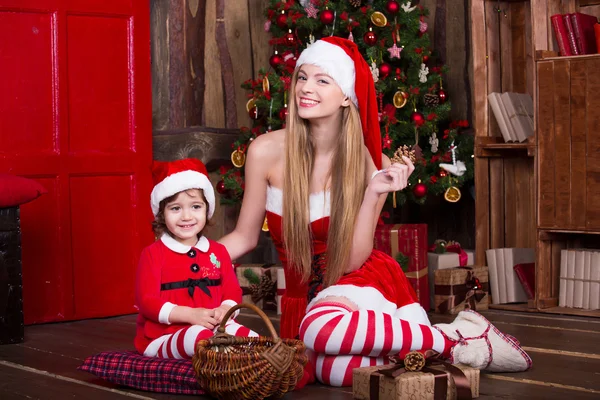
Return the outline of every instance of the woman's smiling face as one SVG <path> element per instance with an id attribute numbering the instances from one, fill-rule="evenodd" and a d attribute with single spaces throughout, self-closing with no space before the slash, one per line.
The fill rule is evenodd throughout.
<path id="1" fill-rule="evenodd" d="M 315 119 L 327 118 L 336 115 L 340 112 L 341 108 L 349 105 L 349 99 L 345 96 L 335 80 L 328 75 L 319 67 L 309 64 L 305 64 L 300 67 L 297 78 L 295 92 L 298 114 L 301 118 L 310 120 Z"/>

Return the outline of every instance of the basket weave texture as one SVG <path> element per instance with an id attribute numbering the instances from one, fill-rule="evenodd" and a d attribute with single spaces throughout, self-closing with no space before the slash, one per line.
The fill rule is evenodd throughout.
<path id="1" fill-rule="evenodd" d="M 279 338 L 272 324 L 262 310 L 252 304 L 238 304 L 230 309 L 224 317 L 217 334 L 213 338 L 199 341 L 192 361 L 200 387 L 212 396 L 221 399 L 249 399 L 280 398 L 286 393 L 293 390 L 297 383 L 302 378 L 304 367 L 308 360 L 303 342 L 299 340 Z M 224 327 L 231 314 L 241 308 L 247 308 L 257 313 L 263 320 L 269 329 L 271 337 L 240 337 L 227 334 Z"/>

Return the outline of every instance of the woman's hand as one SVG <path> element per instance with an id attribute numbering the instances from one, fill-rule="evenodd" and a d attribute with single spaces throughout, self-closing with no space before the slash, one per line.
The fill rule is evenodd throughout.
<path id="1" fill-rule="evenodd" d="M 404 156 L 402 158 L 405 164 L 395 163 L 392 164 L 381 172 L 377 173 L 369 182 L 368 189 L 379 195 L 380 194 L 388 193 L 402 190 L 408 186 L 408 179 L 414 170 L 414 166 L 410 159 Z"/>

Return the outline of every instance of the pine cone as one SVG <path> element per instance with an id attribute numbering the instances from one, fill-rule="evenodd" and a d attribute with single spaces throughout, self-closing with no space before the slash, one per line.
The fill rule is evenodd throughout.
<path id="1" fill-rule="evenodd" d="M 439 97 L 435 94 L 431 94 L 429 93 L 424 95 L 424 101 L 425 105 L 430 106 L 437 106 L 439 103 Z"/>
<path id="2" fill-rule="evenodd" d="M 267 295 L 271 293 L 274 293 L 276 289 L 276 283 L 269 276 L 265 275 L 264 274 L 261 278 L 260 284 L 259 284 L 261 289 L 263 293 L 263 295 Z"/>
<path id="3" fill-rule="evenodd" d="M 421 370 L 425 365 L 425 356 L 421 353 L 417 351 L 410 351 L 405 357 L 404 362 L 404 366 L 407 371 L 415 372 Z"/>
<path id="4" fill-rule="evenodd" d="M 408 146 L 404 145 L 404 146 L 398 148 L 391 159 L 392 164 L 393 163 L 399 163 L 404 164 L 404 162 L 402 158 L 402 156 L 409 158 L 412 163 L 414 163 L 416 159 L 415 151 L 410 149 Z"/>
<path id="5" fill-rule="evenodd" d="M 349 2 L 352 6 L 357 7 L 361 6 L 362 0 L 349 0 Z"/>

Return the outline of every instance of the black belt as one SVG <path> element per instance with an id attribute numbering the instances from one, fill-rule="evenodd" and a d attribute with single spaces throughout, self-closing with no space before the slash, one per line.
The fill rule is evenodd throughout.
<path id="1" fill-rule="evenodd" d="M 199 288 L 206 294 L 210 297 L 212 297 L 208 288 L 210 286 L 221 286 L 221 279 L 210 279 L 206 278 L 200 279 L 191 279 L 183 281 L 165 283 L 161 284 L 161 290 L 170 290 L 184 288 L 188 288 L 189 297 L 193 297 L 195 287 Z"/>

